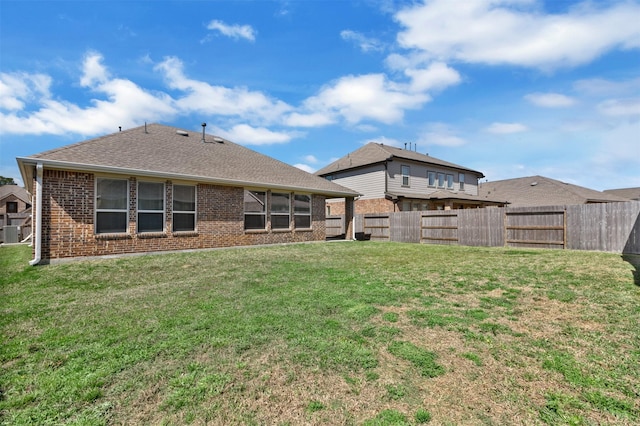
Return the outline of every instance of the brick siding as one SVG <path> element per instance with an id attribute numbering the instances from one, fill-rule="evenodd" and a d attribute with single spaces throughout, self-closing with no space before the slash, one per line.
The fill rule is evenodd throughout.
<path id="1" fill-rule="evenodd" d="M 268 212 L 267 217 L 267 231 L 244 231 L 244 188 L 204 184 L 197 184 L 196 232 L 172 232 L 172 180 L 166 180 L 165 223 L 165 233 L 138 234 L 136 225 L 137 199 L 137 177 L 129 176 L 129 220 L 127 233 L 111 235 L 96 235 L 94 230 L 95 176 L 90 173 L 67 171 L 45 170 L 43 178 L 42 233 L 42 259 L 51 259 L 179 250 L 314 241 L 325 240 L 325 197 L 316 195 L 312 196 L 312 230 L 270 230 Z"/>
<path id="2" fill-rule="evenodd" d="M 394 212 L 394 203 L 391 201 L 384 198 L 379 198 L 375 199 L 365 199 L 355 200 L 354 204 L 355 206 L 355 214 L 378 213 L 383 213 Z M 331 215 L 343 215 L 345 212 L 345 201 L 328 202 L 326 206 L 330 206 Z"/>

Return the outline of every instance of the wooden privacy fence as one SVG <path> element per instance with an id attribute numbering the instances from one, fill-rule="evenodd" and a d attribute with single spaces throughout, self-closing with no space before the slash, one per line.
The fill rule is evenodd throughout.
<path id="1" fill-rule="evenodd" d="M 640 254 L 640 202 L 632 201 L 624 203 L 611 203 L 565 206 L 507 208 L 489 208 L 441 211 L 425 211 L 356 215 L 354 225 L 356 233 L 362 233 L 377 241 L 391 241 L 436 244 L 455 244 L 473 246 L 486 246 L 531 247 L 590 250 Z"/>

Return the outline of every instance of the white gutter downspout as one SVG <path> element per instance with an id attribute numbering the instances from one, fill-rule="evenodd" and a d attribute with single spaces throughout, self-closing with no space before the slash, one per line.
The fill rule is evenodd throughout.
<path id="1" fill-rule="evenodd" d="M 43 194 L 42 182 L 43 180 L 43 164 L 39 161 L 36 166 L 36 220 L 34 226 L 32 243 L 35 245 L 35 258 L 28 263 L 33 266 L 38 264 L 41 260 L 42 238 L 42 216 Z"/>

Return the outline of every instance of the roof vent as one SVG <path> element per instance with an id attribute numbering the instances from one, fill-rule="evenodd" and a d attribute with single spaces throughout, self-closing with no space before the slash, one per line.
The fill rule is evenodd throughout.
<path id="1" fill-rule="evenodd" d="M 178 130 L 177 129 L 176 134 L 187 137 L 189 136 L 188 132 L 182 130 Z"/>
<path id="2" fill-rule="evenodd" d="M 539 182 L 535 181 L 531 183 L 530 182 L 530 186 L 535 186 L 539 184 L 537 183 Z"/>
<path id="3" fill-rule="evenodd" d="M 216 136 L 213 137 L 213 141 L 214 141 L 218 143 L 224 143 L 224 139 L 220 137 Z"/>

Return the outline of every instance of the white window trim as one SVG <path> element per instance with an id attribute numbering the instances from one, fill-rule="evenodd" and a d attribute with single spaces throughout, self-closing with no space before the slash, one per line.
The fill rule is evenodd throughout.
<path id="1" fill-rule="evenodd" d="M 437 188 L 445 188 L 446 182 L 446 174 L 442 172 L 438 172 L 436 176 L 437 180 L 436 179 L 436 184 Z M 442 177 L 442 185 L 440 182 L 440 177 Z"/>
<path id="2" fill-rule="evenodd" d="M 129 225 L 130 219 L 129 215 L 130 199 L 130 182 L 128 178 L 101 176 L 96 176 L 94 183 L 94 235 L 107 235 L 112 233 L 98 233 L 98 213 L 120 213 L 124 211 L 126 215 L 126 222 L 125 230 L 121 232 L 117 232 L 117 234 L 129 234 Z M 98 180 L 117 180 L 126 181 L 126 205 L 125 209 L 98 209 Z"/>
<path id="3" fill-rule="evenodd" d="M 437 173 L 433 171 L 427 171 L 427 183 L 428 187 L 435 188 L 437 184 Z M 431 184 L 429 183 L 430 175 L 433 175 L 433 184 Z"/>
<path id="4" fill-rule="evenodd" d="M 411 181 L 410 176 L 411 172 L 410 167 L 409 165 L 401 165 L 401 175 L 402 177 L 401 186 L 406 187 L 410 187 Z M 405 179 L 406 176 L 407 183 L 406 184 L 404 183 Z M 407 173 L 407 174 L 404 173 L 405 169 L 406 167 Z"/>
<path id="5" fill-rule="evenodd" d="M 454 175 L 449 173 L 445 175 L 445 183 L 446 189 L 453 190 L 454 188 Z"/>
<path id="6" fill-rule="evenodd" d="M 166 186 L 165 182 L 152 181 L 142 180 L 143 181 L 138 180 L 136 190 L 136 231 L 138 234 L 159 233 L 166 233 Z M 140 187 L 139 189 L 141 183 L 148 183 L 161 184 L 162 186 L 163 198 L 162 196 L 163 203 L 162 210 L 143 210 L 139 209 L 140 195 Z M 162 213 L 162 230 L 154 231 L 139 231 L 139 213 L 150 213 L 157 214 L 161 211 Z"/>
<path id="7" fill-rule="evenodd" d="M 459 189 L 460 191 L 464 191 L 465 189 L 465 174 L 463 173 L 459 173 Z"/>
<path id="8" fill-rule="evenodd" d="M 193 184 L 189 184 L 173 183 L 172 186 L 172 232 L 197 232 L 198 226 L 197 216 L 198 208 L 198 189 L 197 185 Z M 194 211 L 182 211 L 173 209 L 173 203 L 175 199 L 175 186 L 185 186 L 194 187 L 194 198 L 195 196 L 194 205 Z M 194 214 L 194 229 L 189 231 L 174 231 L 173 228 L 175 222 L 174 220 L 174 216 L 176 213 L 181 214 Z"/>

